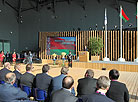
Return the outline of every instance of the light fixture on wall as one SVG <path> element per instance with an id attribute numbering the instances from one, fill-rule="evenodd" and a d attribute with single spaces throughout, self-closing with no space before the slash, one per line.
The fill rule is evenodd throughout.
<path id="1" fill-rule="evenodd" d="M 78 31 L 80 31 L 81 30 L 78 26 Z"/>
<path id="2" fill-rule="evenodd" d="M 0 10 L 0 14 L 2 11 L 3 10 Z"/>
<path id="3" fill-rule="evenodd" d="M 101 27 L 104 29 L 102 30 L 105 30 L 105 26 Z"/>
<path id="4" fill-rule="evenodd" d="M 92 30 L 92 27 L 89 27 L 89 30 Z"/>
<path id="5" fill-rule="evenodd" d="M 130 23 L 127 25 L 131 28 L 133 25 L 134 24 Z"/>
<path id="6" fill-rule="evenodd" d="M 96 24 L 96 29 L 97 31 L 98 24 Z"/>
<path id="7" fill-rule="evenodd" d="M 13 34 L 12 30 L 10 33 L 11 34 Z"/>
<path id="8" fill-rule="evenodd" d="M 83 17 L 87 18 L 87 14 Z"/>
<path id="9" fill-rule="evenodd" d="M 117 29 L 119 27 L 116 25 L 115 24 L 114 29 Z"/>
<path id="10" fill-rule="evenodd" d="M 20 23 L 22 24 L 23 22 L 21 19 Z"/>

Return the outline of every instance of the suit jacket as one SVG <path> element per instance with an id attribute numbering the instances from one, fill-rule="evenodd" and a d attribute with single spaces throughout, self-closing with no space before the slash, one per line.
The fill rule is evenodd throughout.
<path id="1" fill-rule="evenodd" d="M 15 73 L 16 77 L 16 79 L 15 83 L 19 86 L 20 86 L 20 79 L 22 75 L 21 73 L 16 70 L 14 70 L 13 73 Z"/>
<path id="2" fill-rule="evenodd" d="M 78 95 L 79 96 L 85 95 L 92 94 L 96 91 L 96 85 L 97 79 L 89 77 L 84 78 L 80 79 L 78 81 L 77 91 Z"/>
<path id="3" fill-rule="evenodd" d="M 33 86 L 33 84 L 35 76 L 32 74 L 27 72 L 25 73 L 21 76 L 20 83 L 22 85 L 28 86 L 28 87 L 32 88 Z"/>
<path id="4" fill-rule="evenodd" d="M 35 78 L 35 84 L 36 88 L 38 88 L 46 91 L 47 93 L 48 91 L 49 90 L 52 79 L 52 77 L 45 73 L 40 73 L 42 74 L 37 74 Z"/>
<path id="5" fill-rule="evenodd" d="M 107 96 L 108 97 L 117 102 L 129 102 L 129 93 L 125 84 L 117 81 L 111 81 L 111 84 L 109 89 L 106 94 Z"/>
<path id="6" fill-rule="evenodd" d="M 83 97 L 82 101 L 83 99 L 83 102 L 116 102 L 106 96 L 99 93 L 93 93 L 95 94 L 88 95 L 84 97 Z"/>
<path id="7" fill-rule="evenodd" d="M 0 102 L 21 102 L 19 100 L 23 99 L 28 100 L 28 101 L 24 101 L 26 102 L 30 102 L 29 101 L 28 97 L 27 99 L 27 94 L 20 89 L 21 88 L 15 88 L 13 85 L 5 83 L 3 84 L 1 84 L 0 87 Z"/>
<path id="8" fill-rule="evenodd" d="M 0 70 L 0 80 L 1 80 L 5 81 L 5 77 L 7 73 L 12 72 L 6 68 L 4 68 Z"/>
<path id="9" fill-rule="evenodd" d="M 57 90 L 62 88 L 62 82 L 63 78 L 67 75 L 62 74 L 58 76 L 53 78 L 52 81 L 52 86 L 51 84 L 52 88 L 52 92 L 56 91 Z"/>
<path id="10" fill-rule="evenodd" d="M 77 102 L 78 100 L 78 98 L 74 96 L 72 95 L 74 94 L 70 94 L 72 93 L 67 90 L 62 88 L 62 89 L 55 91 L 50 98 L 50 102 Z"/>

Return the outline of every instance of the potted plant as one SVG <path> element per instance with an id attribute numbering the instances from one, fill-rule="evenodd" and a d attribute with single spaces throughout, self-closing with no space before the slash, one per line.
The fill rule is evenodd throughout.
<path id="1" fill-rule="evenodd" d="M 94 61 L 99 61 L 100 57 L 99 55 L 102 51 L 103 46 L 103 42 L 102 38 L 98 37 L 99 38 L 93 37 L 95 38 L 91 38 L 89 41 L 89 44 L 88 49 L 90 53 L 91 51 L 91 60 Z"/>

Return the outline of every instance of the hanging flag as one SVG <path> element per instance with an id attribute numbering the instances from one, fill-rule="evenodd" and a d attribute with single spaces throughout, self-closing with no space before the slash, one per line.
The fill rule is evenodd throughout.
<path id="1" fill-rule="evenodd" d="M 137 11 L 135 15 L 136 17 L 137 20 Z"/>
<path id="2" fill-rule="evenodd" d="M 127 22 L 129 19 L 126 15 L 123 9 L 121 10 L 122 14 L 120 12 L 120 15 L 125 22 Z"/>

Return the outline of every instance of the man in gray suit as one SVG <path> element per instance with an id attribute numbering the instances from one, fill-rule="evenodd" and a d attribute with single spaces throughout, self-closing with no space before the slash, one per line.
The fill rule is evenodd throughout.
<path id="1" fill-rule="evenodd" d="M 52 93 L 57 90 L 61 89 L 62 87 L 62 81 L 64 77 L 68 75 L 69 70 L 70 69 L 66 67 L 62 67 L 61 70 L 61 75 L 58 76 L 53 78 L 52 81 L 51 88 L 52 86 L 51 90 L 52 88 Z M 75 93 L 74 88 L 72 88 L 71 92 L 75 97 Z"/>
<path id="2" fill-rule="evenodd" d="M 16 79 L 16 75 L 15 74 L 10 72 L 11 73 L 6 74 L 5 79 L 5 83 L 0 85 L 0 102 L 20 102 L 22 99 L 22 102 L 30 102 L 28 98 L 26 93 L 24 92 L 19 88 L 15 88 L 13 85 Z"/>
<path id="3" fill-rule="evenodd" d="M 68 74 L 69 70 L 69 68 L 63 67 L 61 69 L 61 74 L 59 76 L 55 77 L 52 79 L 52 83 L 51 88 L 52 86 L 52 92 L 56 91 L 57 90 L 62 88 L 62 81 L 64 77 Z"/>
<path id="4" fill-rule="evenodd" d="M 73 86 L 74 82 L 73 78 L 71 76 L 67 76 L 63 79 L 62 83 L 62 87 L 64 88 L 58 90 L 53 93 L 52 94 L 50 100 L 50 102 L 77 102 L 78 100 L 79 99 L 71 94 L 71 90 Z"/>

